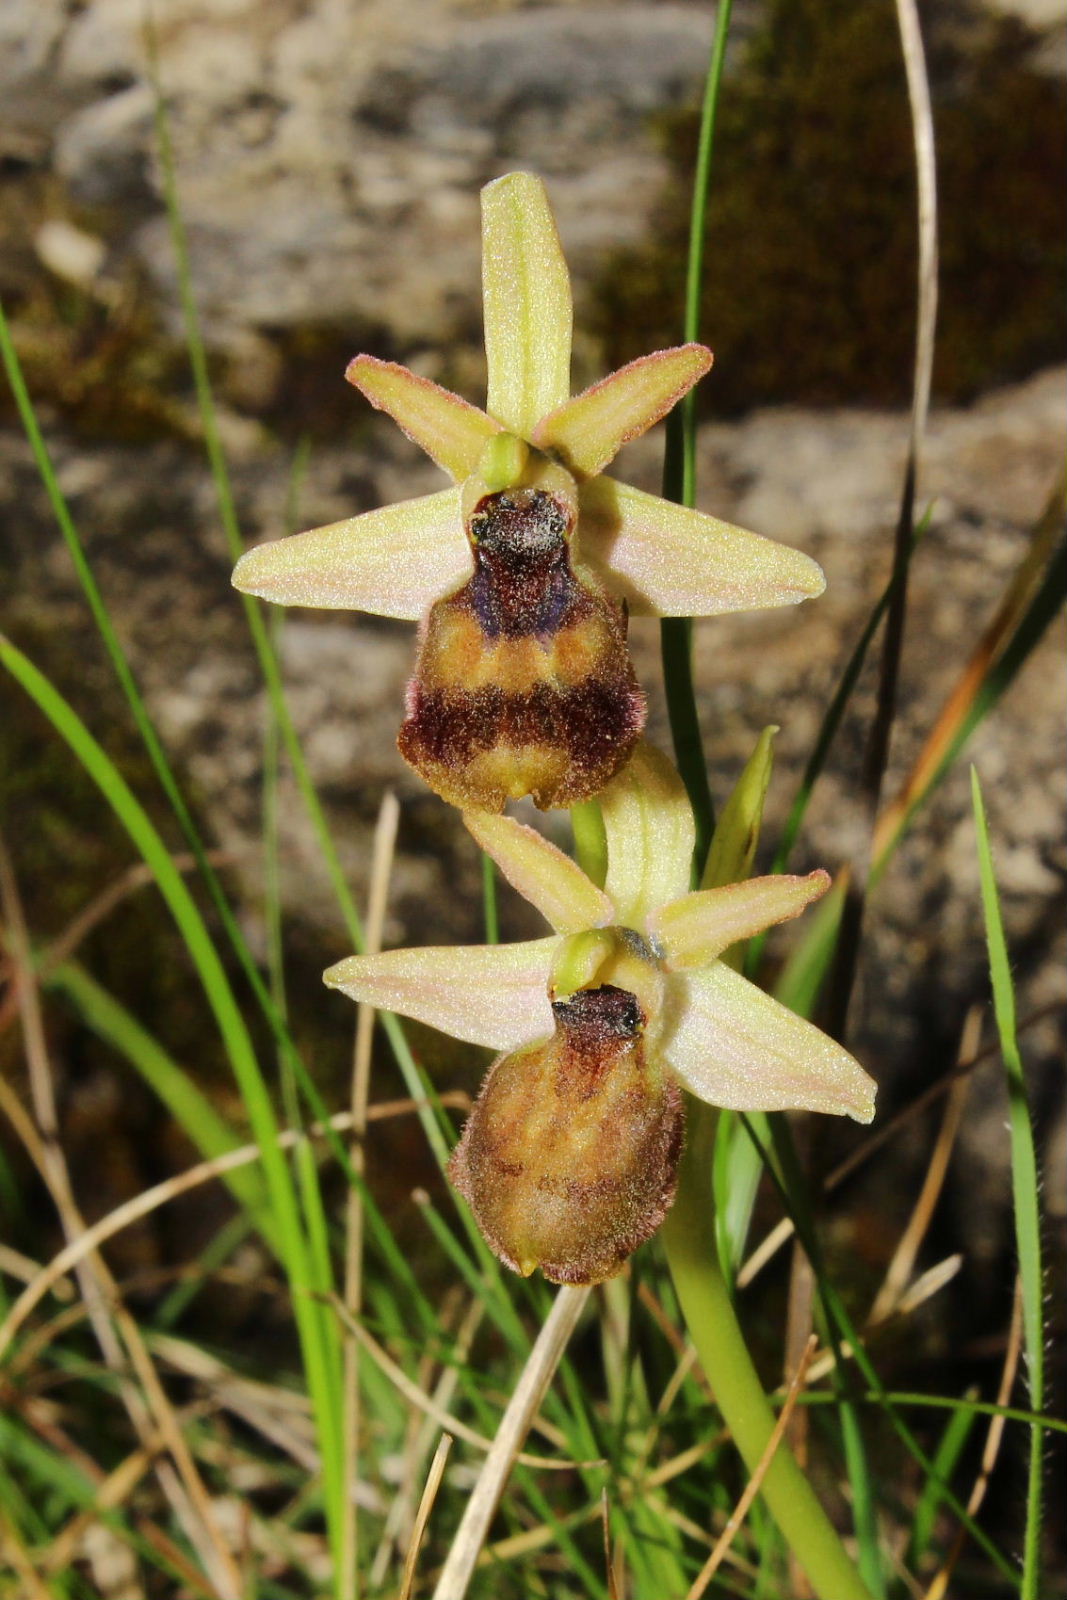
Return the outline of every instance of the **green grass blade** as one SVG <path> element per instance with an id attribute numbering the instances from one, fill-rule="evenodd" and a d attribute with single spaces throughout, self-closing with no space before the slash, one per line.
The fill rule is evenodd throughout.
<path id="1" fill-rule="evenodd" d="M 45 987 L 64 995 L 89 1027 L 128 1061 L 165 1105 L 203 1158 L 209 1160 L 239 1146 L 243 1141 L 179 1065 L 123 1005 L 75 962 L 65 962 L 49 973 Z M 254 1168 L 241 1168 L 224 1175 L 223 1179 L 276 1254 L 280 1254 L 280 1242 L 268 1204 L 262 1174 Z"/>
<path id="2" fill-rule="evenodd" d="M 788 1189 L 782 1175 L 796 1170 L 796 1158 L 787 1126 L 778 1118 L 771 1118 L 776 1147 L 767 1153 L 767 1166 L 792 1217 L 799 1238 L 812 1263 L 826 1317 L 828 1333 L 835 1347 L 839 1369 L 844 1363 L 842 1344 L 850 1345 L 850 1359 L 856 1364 L 869 1391 L 864 1398 L 880 1405 L 898 1439 L 923 1472 L 927 1485 L 936 1484 L 938 1493 L 1004 1578 L 1012 1582 L 1016 1576 L 1012 1565 L 971 1516 L 948 1484 L 940 1482 L 933 1464 L 898 1411 L 899 1403 L 931 1404 L 930 1397 L 909 1396 L 903 1401 L 886 1389 L 866 1352 L 862 1334 L 856 1327 L 825 1268 L 801 1187 L 791 1179 Z M 839 1404 L 838 1394 L 825 1402 Z"/>
<path id="3" fill-rule="evenodd" d="M 974 1426 L 975 1413 L 961 1409 L 951 1412 L 932 1460 L 933 1474 L 925 1485 L 913 1515 L 906 1564 L 908 1570 L 916 1571 L 922 1563 L 933 1536 L 937 1511 L 940 1499 L 938 1484 L 951 1481 Z"/>
<path id="4" fill-rule="evenodd" d="M 1016 1569 L 971 1516 L 947 1483 L 940 1482 L 933 1463 L 899 1414 L 896 1402 L 881 1382 L 862 1342 L 862 1335 L 855 1327 L 833 1285 L 820 1279 L 820 1289 L 829 1314 L 836 1325 L 839 1335 L 851 1346 L 851 1357 L 856 1363 L 873 1397 L 883 1409 L 891 1426 L 905 1448 L 923 1472 L 929 1487 L 936 1484 L 942 1501 L 953 1511 L 972 1540 L 980 1546 L 1001 1575 L 1014 1585 L 1017 1579 Z"/>
<path id="5" fill-rule="evenodd" d="M 793 1221 L 798 1236 L 813 1265 L 820 1297 L 825 1311 L 828 1333 L 838 1355 L 837 1367 L 845 1365 L 841 1344 L 850 1346 L 850 1360 L 855 1363 L 867 1387 L 867 1393 L 852 1395 L 852 1400 L 878 1403 L 904 1448 L 921 1469 L 929 1485 L 934 1484 L 942 1502 L 949 1507 L 975 1543 L 979 1545 L 1002 1576 L 1013 1582 L 1017 1576 L 1010 1562 L 976 1522 L 948 1484 L 939 1481 L 932 1462 L 897 1409 L 903 1405 L 956 1407 L 969 1404 L 956 1399 L 890 1392 L 881 1381 L 865 1349 L 862 1333 L 858 1330 L 826 1270 L 818 1240 L 814 1232 L 803 1188 L 791 1175 L 798 1170 L 789 1130 L 780 1117 L 771 1117 L 774 1147 L 764 1151 L 766 1166 Z M 820 1397 L 813 1395 L 802 1397 L 805 1403 L 841 1404 L 839 1395 Z M 1003 1407 L 975 1404 L 973 1410 L 1008 1415 Z M 754 1140 L 757 1136 L 752 1121 L 746 1117 L 743 1122 Z"/>
<path id="6" fill-rule="evenodd" d="M 492 858 L 483 852 L 482 860 L 483 918 L 486 943 L 492 945 L 499 943 L 499 918 L 497 892 L 496 871 Z"/>
<path id="7" fill-rule="evenodd" d="M 319 1431 L 323 1459 L 342 1460 L 338 1431 L 339 1405 L 339 1361 L 335 1332 L 328 1324 L 322 1305 L 311 1300 L 315 1277 L 287 1164 L 277 1141 L 278 1125 L 249 1035 L 206 925 L 156 828 L 109 757 L 65 699 L 23 654 L 0 634 L 0 664 L 15 678 L 71 749 L 112 808 L 150 869 L 184 940 L 214 1016 L 249 1115 L 254 1138 L 259 1146 L 265 1179 L 278 1230 Z"/>
<path id="8" fill-rule="evenodd" d="M 219 432 L 206 355 L 192 281 L 189 252 L 177 189 L 177 178 L 166 108 L 160 84 L 153 46 L 151 72 L 155 98 L 156 129 L 165 201 L 176 260 L 179 291 L 188 348 L 207 453 L 228 546 L 235 561 L 244 548 L 230 479 Z M 261 604 L 247 595 L 241 597 L 274 718 L 354 950 L 363 949 L 362 922 L 347 883 L 342 865 L 286 703 L 279 662 L 271 643 Z M 419 1117 L 426 1137 L 442 1170 L 448 1162 L 448 1150 L 429 1108 L 423 1108 L 419 1073 L 399 1020 L 389 1013 L 380 1013 L 380 1021 L 411 1097 L 420 1103 Z M 257 994 L 263 1004 L 267 997 L 259 984 Z"/>
<path id="9" fill-rule="evenodd" d="M 194 1301 L 211 1282 L 214 1276 L 236 1252 L 249 1234 L 249 1220 L 243 1212 L 237 1212 L 226 1220 L 196 1258 L 197 1271 L 181 1278 L 153 1311 L 153 1328 L 157 1331 L 165 1331 L 176 1326 Z"/>
<path id="10" fill-rule="evenodd" d="M 821 988 L 834 959 L 848 884 L 841 875 L 807 918 L 807 926 L 784 965 L 772 991 L 778 1000 L 802 1017 L 809 1018 L 813 1016 Z"/>
<path id="11" fill-rule="evenodd" d="M 760 837 L 764 808 L 773 768 L 773 743 L 779 728 L 772 724 L 762 730 L 754 750 L 719 815 L 701 879 L 701 887 L 707 889 L 741 881 L 750 876 Z M 762 1159 L 733 1112 L 720 1111 L 715 1136 L 712 1177 L 717 1241 L 721 1268 L 730 1287 L 742 1256 L 762 1171 Z M 724 952 L 722 958 L 739 971 L 746 952 L 741 944 Z M 766 1133 L 766 1120 L 757 1114 L 763 1137 Z"/>
<path id="12" fill-rule="evenodd" d="M 279 737 L 277 719 L 270 713 L 264 739 L 263 782 L 263 849 L 268 979 L 271 999 L 282 1025 L 287 1025 L 278 840 Z M 335 1288 L 327 1224 L 315 1153 L 309 1142 L 302 1142 L 293 1151 L 292 1164 L 304 1214 L 310 1251 L 315 1265 L 315 1287 L 327 1297 Z M 277 1054 L 282 1099 L 286 1120 L 292 1128 L 302 1127 L 299 1074 L 293 1064 L 298 1052 L 279 1042 Z M 276 646 L 283 619 L 283 612 L 271 612 L 270 627 L 272 646 Z M 296 486 L 291 483 L 290 501 Z"/>
<path id="13" fill-rule="evenodd" d="M 186 837 L 225 930 L 279 1046 L 306 1093 L 310 1082 L 295 1052 L 284 1023 L 263 982 L 220 883 L 147 710 L 113 624 L 60 487 L 25 382 L 3 310 L 0 303 L 0 353 L 40 476 L 96 625 L 158 779 Z M 297 776 L 306 775 L 281 695 L 275 658 L 267 640 L 267 653 L 274 666 L 275 693 L 271 701 L 292 736 L 289 751 L 291 758 L 296 744 Z M 398 1024 L 388 1030 L 409 1087 L 418 1077 Z M 350 927 L 358 931 L 359 919 L 343 881 L 334 851 L 332 858 L 338 872 L 330 873 Z M 312 791 L 313 821 L 318 818 L 320 843 L 327 832 L 324 819 Z"/>
<path id="14" fill-rule="evenodd" d="M 874 606 L 846 663 L 836 689 L 825 713 L 784 826 L 781 838 L 770 868 L 772 874 L 786 871 L 818 780 L 823 771 L 866 660 L 874 636 L 887 611 L 898 577 L 894 574 L 890 578 Z M 752 979 L 757 975 L 768 935 L 766 931 L 749 941 L 744 973 Z M 913 558 L 919 542 L 929 527 L 933 511 L 930 506 L 917 527 L 908 555 L 909 562 Z"/>
<path id="15" fill-rule="evenodd" d="M 498 1272 L 494 1272 L 495 1260 L 484 1247 L 477 1264 L 466 1251 L 434 1204 L 427 1197 L 421 1204 L 421 1214 L 439 1246 L 455 1271 L 466 1284 L 470 1293 L 484 1302 L 488 1316 L 516 1356 L 524 1361 L 529 1354 L 530 1342 L 514 1303 L 504 1290 Z"/>
<path id="16" fill-rule="evenodd" d="M 970 1398 L 923 1394 L 909 1391 L 886 1391 L 876 1393 L 870 1392 L 863 1398 L 880 1403 L 884 1400 L 895 1406 L 967 1412 L 971 1416 L 1001 1417 L 1007 1421 L 1012 1421 L 1029 1426 L 1040 1425 L 1046 1429 L 1067 1436 L 1067 1420 L 1048 1414 L 1039 1414 L 1026 1409 Z"/>
<path id="17" fill-rule="evenodd" d="M 877 1501 L 861 1428 L 856 1400 L 835 1376 L 835 1391 L 838 1396 L 838 1415 L 848 1480 L 852 1495 L 852 1513 L 858 1549 L 858 1565 L 861 1576 L 873 1595 L 882 1600 L 886 1593 L 886 1584 L 877 1517 Z"/>
<path id="18" fill-rule="evenodd" d="M 878 1534 L 876 1497 L 857 1412 L 857 1397 L 841 1353 L 842 1336 L 828 1313 L 824 1318 L 827 1336 L 836 1358 L 831 1377 L 835 1398 L 847 1475 L 851 1492 L 854 1527 L 858 1548 L 858 1567 L 863 1581 L 876 1597 L 885 1594 L 885 1581 Z M 805 1179 L 786 1118 L 780 1113 L 767 1116 L 774 1158 L 769 1167 L 773 1178 L 780 1183 L 799 1238 L 808 1255 L 824 1309 L 830 1286 L 817 1237 Z M 743 1120 L 753 1141 L 758 1137 L 757 1123 L 748 1116 Z"/>
<path id="19" fill-rule="evenodd" d="M 176 262 L 177 281 L 186 341 L 208 459 L 228 548 L 235 562 L 245 548 L 219 429 L 206 353 L 193 286 L 188 243 L 179 198 L 169 119 L 159 76 L 154 37 L 150 35 L 150 73 L 155 99 L 155 124 L 164 199 Z M 248 596 L 241 597 L 277 726 L 281 732 L 294 775 L 315 830 L 331 882 L 356 950 L 363 944 L 361 920 L 350 891 L 322 809 L 308 773 L 301 748 L 287 708 L 277 657 L 272 647 L 262 606 Z"/>
<path id="20" fill-rule="evenodd" d="M 1006 646 L 993 663 L 977 689 L 967 713 L 961 720 L 941 759 L 923 789 L 913 798 L 879 852 L 872 867 L 871 885 L 880 879 L 914 815 L 939 784 L 985 717 L 992 711 L 1032 653 L 1054 618 L 1061 612 L 1067 591 L 1067 540 L 1054 550 L 1043 578 Z"/>
<path id="21" fill-rule="evenodd" d="M 847 1473 L 851 1490 L 861 1576 L 874 1596 L 885 1595 L 885 1579 L 880 1552 L 874 1486 L 867 1461 L 855 1398 L 848 1390 L 839 1361 L 833 1379 Z M 835 952 L 846 889 L 840 880 L 818 905 L 801 940 L 774 987 L 774 996 L 802 1017 L 811 1017 Z M 771 1165 L 772 1174 L 783 1189 L 790 1214 L 798 1221 L 798 1234 L 812 1236 L 814 1229 L 802 1174 L 795 1158 L 787 1126 L 781 1117 L 747 1115 L 743 1120 L 752 1154 L 767 1159 L 773 1146 L 778 1160 Z M 817 1279 L 822 1271 L 818 1256 L 809 1254 Z M 831 1326 L 831 1342 L 837 1347 L 838 1341 Z"/>
<path id="22" fill-rule="evenodd" d="M 281 1015 L 271 1001 L 215 872 L 208 859 L 198 828 L 188 808 L 134 678 L 58 482 L 24 379 L 7 323 L 0 304 L 0 352 L 36 464 L 94 620 L 159 781 L 192 850 L 226 932 L 289 1066 L 299 1078 L 302 1070 Z"/>
<path id="23" fill-rule="evenodd" d="M 689 792 L 697 828 L 695 859 L 698 876 L 703 867 L 714 828 L 714 813 L 692 679 L 692 625 L 688 618 L 664 618 L 661 622 L 661 646 L 667 707 L 678 769 Z M 716 122 L 732 8 L 731 0 L 720 0 L 702 105 L 696 169 L 694 176 L 690 225 L 683 338 L 686 343 L 699 340 L 708 204 Z M 691 392 L 668 415 L 662 492 L 664 497 L 690 507 L 696 504 L 696 401 Z"/>
<path id="24" fill-rule="evenodd" d="M 893 573 L 874 606 L 847 661 L 840 680 L 824 716 L 783 830 L 782 837 L 771 868 L 772 872 L 783 872 L 790 859 L 817 781 L 824 767 L 867 657 L 873 638 L 888 609 L 901 576 Z M 930 524 L 932 511 L 930 507 L 917 527 L 906 558 L 909 564 Z"/>
<path id="25" fill-rule="evenodd" d="M 982 896 L 996 1022 L 1007 1081 L 1015 1230 L 1023 1304 L 1023 1324 L 1031 1408 L 1038 1414 L 1044 1407 L 1044 1372 L 1043 1281 L 1040 1227 L 1038 1170 L 1021 1056 L 1017 1040 L 1015 999 L 984 804 L 977 771 L 972 767 L 971 779 Z M 1040 1581 L 1040 1536 L 1042 1509 L 1042 1426 L 1031 1426 L 1021 1593 L 1022 1600 L 1037 1600 Z"/>

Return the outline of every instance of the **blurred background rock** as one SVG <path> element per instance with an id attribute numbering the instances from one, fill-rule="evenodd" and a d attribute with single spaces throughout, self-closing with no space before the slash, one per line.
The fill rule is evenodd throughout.
<path id="1" fill-rule="evenodd" d="M 252 542 L 305 527 L 439 487 L 435 469 L 342 381 L 346 361 L 359 350 L 402 361 L 478 400 L 485 379 L 480 344 L 478 188 L 517 165 L 545 176 L 575 282 L 575 387 L 648 348 L 677 341 L 696 112 L 714 19 L 707 4 L 481 0 L 158 0 L 158 45 L 196 287 L 245 536 Z M 906 438 L 914 315 L 914 196 L 906 99 L 891 0 L 739 0 L 724 97 L 712 198 L 704 327 L 717 364 L 702 387 L 701 506 L 812 551 L 827 567 L 828 597 L 797 612 L 704 622 L 696 629 L 697 675 L 715 792 L 722 797 L 765 722 L 782 724 L 768 833 L 773 840 L 839 670 L 888 571 Z M 139 0 L 0 0 L 0 288 L 62 482 L 135 670 L 209 837 L 224 850 L 246 928 L 263 945 L 259 835 L 264 703 L 202 450 L 161 193 Z M 899 725 L 887 793 L 901 780 L 1016 566 L 1060 469 L 1064 437 L 1065 41 L 1057 2 L 934 0 L 924 8 L 939 140 L 943 271 L 935 403 L 920 499 L 934 514 L 914 575 Z M 387 941 L 477 938 L 480 870 L 456 818 L 405 768 L 392 745 L 414 641 L 411 628 L 365 617 L 301 612 L 287 620 L 281 646 L 293 711 L 356 893 L 365 892 L 370 834 L 382 792 L 393 786 L 405 804 Z M 872 906 L 855 1037 L 890 1110 L 950 1064 L 967 1006 L 987 993 L 967 778 L 961 766 L 926 809 Z M 1063 634 L 1055 628 L 971 748 L 986 785 L 1023 1014 L 1062 998 Z M 49 511 L 9 397 L 0 402 L 3 624 L 70 696 L 146 798 L 155 792 Z M 0 799 L 36 938 L 49 939 L 129 862 L 129 845 L 43 723 L 8 684 L 0 736 Z M 181 1159 L 148 1095 L 115 1087 L 123 1071 L 71 1015 L 49 1014 L 66 1125 L 100 1209 Z M 928 1334 L 945 1353 L 983 1295 L 1002 1328 L 1010 1270 L 1000 1069 L 980 1074 L 939 1231 L 970 1252 L 967 1295 Z M 345 952 L 345 938 L 299 802 L 283 777 L 283 883 L 296 1031 L 326 1088 L 346 1071 L 351 1014 L 318 986 L 319 969 Z M 178 946 L 146 890 L 112 913 L 81 954 L 226 1099 L 230 1093 Z M 800 863 L 837 867 L 855 845 L 859 820 L 850 800 L 874 693 L 867 674 L 816 799 Z M 931 1133 L 919 1126 L 855 1202 L 875 1260 L 910 1205 Z M 1062 1087 L 1054 1022 L 1027 1035 L 1051 1207 L 1063 1199 Z M 379 1165 L 401 1201 L 426 1168 L 400 1131 Z M 634 648 L 652 697 L 652 735 L 665 741 L 654 627 L 638 624 Z M 660 443 L 631 447 L 621 473 L 655 488 Z M 155 1232 L 122 1247 L 167 1253 Z M 509 899 L 505 929 L 532 931 Z M 445 1046 L 424 1036 L 428 1059 L 451 1063 Z M 0 1049 L 19 1071 L 10 1029 Z"/>

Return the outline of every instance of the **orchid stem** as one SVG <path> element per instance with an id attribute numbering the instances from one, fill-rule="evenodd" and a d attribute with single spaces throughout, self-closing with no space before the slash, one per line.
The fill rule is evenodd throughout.
<path id="1" fill-rule="evenodd" d="M 602 811 L 598 801 L 592 800 L 571 807 L 570 814 L 574 838 L 576 859 L 584 872 L 599 888 L 604 886 L 607 870 L 607 841 Z"/>
<path id="2" fill-rule="evenodd" d="M 716 1118 L 714 1109 L 688 1097 L 688 1137 L 679 1172 L 678 1196 L 662 1230 L 671 1272 L 688 1329 L 723 1416 L 749 1473 L 756 1472 L 774 1431 L 775 1417 L 753 1364 L 719 1265 L 710 1170 Z M 781 1442 L 763 1478 L 760 1488 L 770 1512 L 820 1600 L 871 1600 L 871 1596 L 802 1470 L 786 1444 Z"/>
<path id="3" fill-rule="evenodd" d="M 709 849 L 714 823 L 714 812 L 692 679 L 692 621 L 688 618 L 667 617 L 661 621 L 661 647 L 668 714 L 678 769 L 690 796 L 697 828 L 695 859 L 698 876 Z M 732 0 L 720 0 L 703 98 L 690 223 L 683 338 L 687 342 L 699 341 L 708 198 L 718 104 L 731 18 Z M 668 417 L 663 482 L 663 496 L 690 508 L 696 504 L 696 396 L 690 391 Z"/>

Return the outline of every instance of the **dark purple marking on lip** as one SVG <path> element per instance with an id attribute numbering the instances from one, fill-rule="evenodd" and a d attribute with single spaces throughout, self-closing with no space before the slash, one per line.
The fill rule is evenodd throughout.
<path id="1" fill-rule="evenodd" d="M 576 686 L 561 689 L 544 682 L 524 693 L 509 693 L 493 685 L 472 692 L 422 688 L 417 681 L 410 686 L 408 713 L 397 741 L 402 755 L 420 770 L 426 761 L 460 772 L 476 757 L 503 745 L 518 749 L 544 745 L 566 752 L 571 780 L 551 803 L 564 806 L 599 790 L 618 769 L 620 748 L 627 754 L 644 723 L 644 699 L 633 678 L 609 679 L 588 678 Z"/>
<path id="2" fill-rule="evenodd" d="M 571 520 L 562 504 L 547 491 L 518 489 L 485 496 L 467 523 L 476 568 L 463 597 L 489 640 L 503 637 L 550 636 L 570 621 L 585 597 L 571 571 L 567 541 Z"/>
<path id="3" fill-rule="evenodd" d="M 625 609 L 588 574 L 571 568 L 570 512 L 557 496 L 542 489 L 515 489 L 484 496 L 466 522 L 475 569 L 472 579 L 433 605 L 422 626 L 415 671 L 408 685 L 406 715 L 397 740 L 402 755 L 440 795 L 454 804 L 499 811 L 509 799 L 531 793 L 538 807 L 568 806 L 593 797 L 622 769 L 644 726 L 645 704 L 627 651 Z"/>
<path id="4" fill-rule="evenodd" d="M 644 1022 L 642 1011 L 635 995 L 615 985 L 601 985 L 595 988 L 578 990 L 565 999 L 552 1002 L 552 1009 L 559 1023 L 565 1028 L 571 1048 L 585 1050 L 591 1047 L 601 1048 L 608 1034 L 621 1038 L 636 1038 L 641 1032 Z"/>
<path id="5" fill-rule="evenodd" d="M 564 1000 L 552 1002 L 552 1007 L 557 1029 L 566 1044 L 560 1069 L 567 1072 L 570 1082 L 570 1091 L 584 1100 L 597 1091 L 604 1072 L 610 1068 L 620 1049 L 639 1038 L 645 1025 L 645 1018 L 637 999 L 632 993 L 614 985 L 602 985 L 595 988 L 580 990 Z"/>

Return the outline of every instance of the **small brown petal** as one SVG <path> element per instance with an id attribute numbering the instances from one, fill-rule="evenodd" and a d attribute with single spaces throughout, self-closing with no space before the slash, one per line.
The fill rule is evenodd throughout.
<path id="1" fill-rule="evenodd" d="M 673 1200 L 684 1126 L 682 1096 L 676 1084 L 649 1066 L 642 1043 L 643 1017 L 634 995 L 611 985 L 582 991 L 554 1005 L 555 1036 L 499 1058 L 492 1066 L 450 1164 L 450 1177 L 469 1203 L 490 1246 L 510 1267 L 526 1275 L 539 1266 L 547 1278 L 559 1283 L 591 1284 L 615 1275 L 631 1252 L 658 1228 Z"/>

